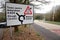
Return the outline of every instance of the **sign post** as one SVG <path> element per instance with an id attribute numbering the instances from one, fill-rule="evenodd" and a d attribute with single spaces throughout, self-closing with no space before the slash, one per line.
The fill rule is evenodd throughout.
<path id="1" fill-rule="evenodd" d="M 10 3 L 6 3 L 6 16 L 7 26 L 10 26 L 10 27 L 11 39 L 12 37 L 12 27 L 11 26 L 20 25 L 25 24 L 29 24 L 33 23 L 33 5 L 29 5 L 19 4 Z"/>
<path id="2" fill-rule="evenodd" d="M 10 36 L 12 40 L 12 27 L 10 25 Z"/>

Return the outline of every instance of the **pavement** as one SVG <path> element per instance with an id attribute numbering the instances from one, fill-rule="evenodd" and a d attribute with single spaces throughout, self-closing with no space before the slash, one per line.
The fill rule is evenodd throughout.
<path id="1" fill-rule="evenodd" d="M 46 40 L 60 40 L 60 25 L 58 25 L 46 23 L 42 21 L 35 20 L 33 25 L 31 26 L 35 26 L 32 28 L 34 28 L 36 32 L 40 33 L 40 35 L 42 35 L 45 39 Z"/>

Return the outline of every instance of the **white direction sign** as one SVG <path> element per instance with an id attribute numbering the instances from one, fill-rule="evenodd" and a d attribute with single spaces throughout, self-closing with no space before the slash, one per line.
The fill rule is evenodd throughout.
<path id="1" fill-rule="evenodd" d="M 24 24 L 29 24 L 33 23 L 33 6 L 32 5 L 28 5 L 18 4 L 10 3 L 6 3 L 6 16 L 7 22 L 7 26 L 19 25 Z"/>

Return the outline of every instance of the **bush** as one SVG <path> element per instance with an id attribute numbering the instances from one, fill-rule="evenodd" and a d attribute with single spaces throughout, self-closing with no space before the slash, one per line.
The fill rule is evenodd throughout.
<path id="1" fill-rule="evenodd" d="M 41 20 L 44 18 L 42 16 L 38 15 L 34 17 L 36 18 L 34 19 Z"/>

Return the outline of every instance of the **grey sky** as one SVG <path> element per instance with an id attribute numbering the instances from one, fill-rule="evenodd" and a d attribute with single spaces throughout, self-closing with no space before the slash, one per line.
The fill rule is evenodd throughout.
<path id="1" fill-rule="evenodd" d="M 51 1 L 49 4 L 45 5 L 41 5 L 38 4 L 42 4 L 36 1 L 30 2 L 33 4 L 38 5 L 40 5 L 38 6 L 37 7 L 38 9 L 34 9 L 35 13 L 45 13 L 49 12 L 52 8 L 53 6 L 60 5 L 60 0 L 45 0 L 47 1 Z M 1 3 L 4 4 L 6 4 L 4 3 L 10 1 L 8 0 L 0 0 L 0 7 L 0 12 L 2 12 L 3 8 L 1 8 L 2 7 Z M 39 0 L 39 1 L 40 1 L 41 0 Z M 39 8 L 40 8 L 41 9 L 39 9 Z"/>
<path id="2" fill-rule="evenodd" d="M 1 12 L 5 9 L 3 8 L 2 8 L 5 3 L 5 2 L 9 2 L 9 0 L 0 0 L 0 12 Z"/>
<path id="3" fill-rule="evenodd" d="M 35 13 L 46 13 L 50 11 L 50 9 L 51 11 L 53 7 L 57 5 L 60 5 L 60 0 L 47 0 L 45 1 L 50 1 L 50 3 L 46 5 L 39 5 L 40 4 L 42 4 L 36 1 L 30 2 L 33 4 L 38 5 L 37 7 L 42 9 L 35 9 L 37 8 L 34 9 Z M 40 1 L 41 0 L 39 0 L 39 1 Z"/>

